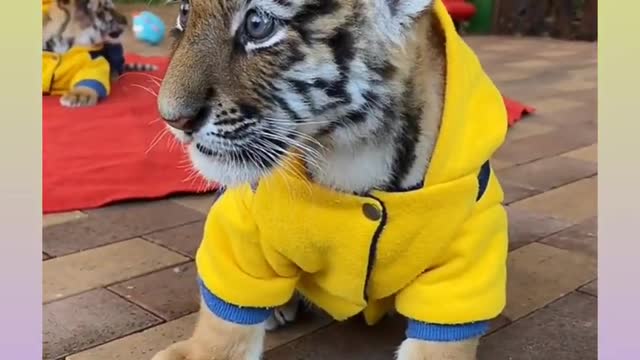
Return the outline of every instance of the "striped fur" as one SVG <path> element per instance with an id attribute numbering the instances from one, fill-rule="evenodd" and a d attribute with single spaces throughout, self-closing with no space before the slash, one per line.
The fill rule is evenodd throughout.
<path id="1" fill-rule="evenodd" d="M 125 63 L 124 66 L 124 72 L 153 72 L 158 70 L 158 66 L 157 66 L 153 64 L 145 63 L 134 62 L 132 63 Z"/>

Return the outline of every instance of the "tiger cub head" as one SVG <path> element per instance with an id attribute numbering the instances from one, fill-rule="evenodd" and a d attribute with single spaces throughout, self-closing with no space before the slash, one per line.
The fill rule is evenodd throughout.
<path id="1" fill-rule="evenodd" d="M 45 13 L 43 10 L 43 49 L 60 53 L 64 52 L 73 46 L 93 46 L 108 42 L 118 42 L 128 23 L 126 16 L 117 11 L 112 0 L 59 0 L 50 2 Z"/>
<path id="2" fill-rule="evenodd" d="M 187 144 L 193 165 L 207 178 L 227 186 L 248 182 L 253 183 L 295 154 L 309 155 L 321 148 L 346 146 L 396 131 L 389 119 L 398 111 L 406 83 L 415 75 L 417 58 L 422 56 L 429 30 L 432 0 L 181 0 L 175 28 L 170 64 L 158 95 L 159 111 L 176 137 Z"/>

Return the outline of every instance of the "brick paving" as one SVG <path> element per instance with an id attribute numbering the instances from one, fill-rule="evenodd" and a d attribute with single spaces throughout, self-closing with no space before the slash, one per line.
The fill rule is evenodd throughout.
<path id="1" fill-rule="evenodd" d="M 516 124 L 509 132 L 506 144 L 495 156 L 494 165 L 504 186 L 510 221 L 510 246 L 508 290 L 508 304 L 502 316 L 494 322 L 492 331 L 481 343 L 479 360 L 579 359 L 584 360 L 596 359 L 597 319 L 597 71 L 596 44 L 540 39 L 492 37 L 467 37 L 488 71 L 504 94 L 536 107 L 538 112 Z M 125 203 L 95 210 L 43 216 L 43 242 L 44 360 L 145 359 L 172 342 L 189 336 L 198 302 L 193 263 L 205 215 L 214 195 L 176 197 L 157 201 Z M 311 309 L 295 325 L 268 335 L 266 360 L 307 359 L 390 359 L 403 334 L 402 319 L 390 318 L 374 328 L 366 327 L 360 318 L 337 324 Z M 166 47 L 149 48 L 128 39 L 128 50 L 151 55 L 165 54 Z M 175 13 L 164 9 L 155 9 L 170 22 Z"/>

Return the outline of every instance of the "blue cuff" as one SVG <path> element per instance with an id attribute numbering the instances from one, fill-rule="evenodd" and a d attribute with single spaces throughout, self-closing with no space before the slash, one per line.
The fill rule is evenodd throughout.
<path id="1" fill-rule="evenodd" d="M 201 279 L 198 279 L 201 295 L 204 302 L 210 311 L 222 319 L 236 324 L 245 325 L 254 325 L 259 324 L 267 320 L 273 310 L 269 308 L 262 308 L 240 307 L 226 302 L 215 295 L 208 290 Z"/>
<path id="2" fill-rule="evenodd" d="M 450 342 L 461 341 L 482 336 L 489 330 L 489 322 L 485 321 L 456 325 L 448 325 L 434 324 L 416 321 L 410 319 L 408 322 L 408 326 L 406 332 L 406 337 L 421 340 L 437 342 Z"/>
<path id="3" fill-rule="evenodd" d="M 96 91 L 100 99 L 101 99 L 107 96 L 107 92 L 105 86 L 100 82 L 96 80 L 83 80 L 75 84 L 76 87 L 80 86 L 90 88 Z"/>

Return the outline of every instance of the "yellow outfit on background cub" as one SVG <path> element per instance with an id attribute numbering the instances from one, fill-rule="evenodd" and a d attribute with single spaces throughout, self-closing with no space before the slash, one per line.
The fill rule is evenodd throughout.
<path id="1" fill-rule="evenodd" d="M 110 64 L 106 58 L 100 54 L 101 46 L 90 48 L 75 46 L 65 53 L 59 54 L 43 50 L 42 57 L 42 93 L 49 95 L 62 95 L 66 93 L 77 86 L 87 86 L 97 91 L 100 97 L 106 96 L 110 93 L 111 68 Z"/>
<path id="2" fill-rule="evenodd" d="M 53 3 L 54 0 L 42 0 L 42 9 L 43 15 L 47 13 L 49 8 Z"/>
<path id="3" fill-rule="evenodd" d="M 103 45 L 98 45 L 93 47 L 74 46 L 66 52 L 62 54 L 57 53 L 43 49 L 42 56 L 42 93 L 46 95 L 63 95 L 77 86 L 84 86 L 94 89 L 98 94 L 101 99 L 110 93 L 111 71 L 111 65 L 106 56 L 109 50 L 105 49 Z M 42 0 L 42 7 L 43 17 L 47 14 L 50 7 L 53 3 L 53 0 Z"/>
<path id="4" fill-rule="evenodd" d="M 502 203 L 503 192 L 487 161 L 504 141 L 507 125 L 506 111 L 501 95 L 482 69 L 477 58 L 456 32 L 443 4 L 437 0 L 433 4 L 446 36 L 447 67 L 445 101 L 440 132 L 423 188 L 402 192 L 372 191 L 369 195 L 359 196 L 336 192 L 317 184 L 306 182 L 280 172 L 263 179 L 254 191 L 249 185 L 227 190 L 211 208 L 196 259 L 202 289 L 211 301 L 205 301 L 212 311 L 231 321 L 250 321 L 229 313 L 237 310 L 275 307 L 286 303 L 296 289 L 336 319 L 342 320 L 363 312 L 368 323 L 373 324 L 392 306 L 409 319 L 430 324 L 467 324 L 494 318 L 504 309 L 506 295 L 507 217 Z"/>

